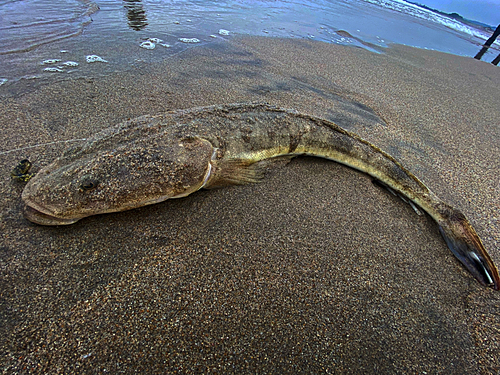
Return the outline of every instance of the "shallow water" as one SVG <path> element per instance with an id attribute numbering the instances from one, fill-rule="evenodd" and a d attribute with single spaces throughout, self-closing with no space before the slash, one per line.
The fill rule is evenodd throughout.
<path id="1" fill-rule="evenodd" d="M 443 16 L 398 0 L 348 0 L 328 1 L 324 0 L 302 1 L 285 0 L 277 1 L 233 1 L 97 0 L 72 0 L 51 3 L 41 0 L 0 0 L 1 19 L 0 34 L 0 86 L 7 87 L 23 81 L 28 86 L 40 81 L 82 76 L 105 74 L 173 56 L 198 43 L 184 43 L 181 38 L 196 39 L 201 43 L 209 43 L 218 38 L 228 38 L 236 34 L 309 39 L 356 46 L 380 52 L 390 43 L 397 43 L 473 57 L 489 35 L 483 30 L 476 29 Z M 98 55 L 108 62 L 88 64 L 85 58 L 89 55 Z M 499 51 L 491 50 L 482 58 L 490 62 Z M 149 41 L 143 47 L 155 47 L 148 49 L 140 47 L 149 38 L 161 39 L 152 45 Z M 42 63 L 48 59 L 57 61 L 51 64 Z M 62 64 L 69 61 L 71 66 Z"/>

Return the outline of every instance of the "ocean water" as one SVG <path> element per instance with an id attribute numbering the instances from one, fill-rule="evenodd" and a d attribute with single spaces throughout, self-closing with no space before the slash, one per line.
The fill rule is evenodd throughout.
<path id="1" fill-rule="evenodd" d="M 60 1 L 34 0 L 0 0 L 0 91 L 20 82 L 39 82 L 119 71 L 136 65 L 172 57 L 186 49 L 222 38 L 230 38 L 235 35 L 248 35 L 308 39 L 355 46 L 381 53 L 389 44 L 396 43 L 455 54 L 473 57 L 490 34 L 489 30 L 467 24 L 401 0 L 271 0 L 191 1 L 167 0 L 69 0 Z M 500 51 L 500 45 L 496 42 L 483 57 L 483 61 L 491 61 Z M 96 55 L 105 61 L 87 62 L 88 55 Z"/>

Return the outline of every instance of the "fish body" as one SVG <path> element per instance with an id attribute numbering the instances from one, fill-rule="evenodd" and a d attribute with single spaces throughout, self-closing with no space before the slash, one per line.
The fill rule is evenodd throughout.
<path id="1" fill-rule="evenodd" d="M 482 284 L 500 289 L 500 278 L 497 270 L 472 226 L 461 212 L 443 202 L 416 177 L 391 156 L 377 147 L 331 122 L 320 118 L 265 104 L 231 104 L 175 111 L 155 116 L 143 116 L 102 131 L 80 145 L 68 150 L 29 181 L 22 194 L 26 206 L 25 215 L 30 221 L 44 225 L 61 225 L 70 224 L 88 216 L 131 209 L 171 199 L 184 197 L 200 189 L 255 182 L 261 179 L 267 166 L 274 161 L 300 155 L 309 155 L 333 160 L 366 173 L 407 198 L 427 212 L 438 224 L 445 241 L 455 255 Z"/>

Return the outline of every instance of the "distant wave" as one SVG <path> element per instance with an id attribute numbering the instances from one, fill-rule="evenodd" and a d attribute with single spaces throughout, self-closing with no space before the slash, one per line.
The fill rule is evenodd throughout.
<path id="1" fill-rule="evenodd" d="M 9 0 L 0 2 L 1 25 L 0 30 L 0 54 L 28 51 L 40 45 L 80 34 L 85 26 L 91 22 L 90 15 L 100 9 L 97 4 L 90 0 L 67 0 L 63 2 L 40 0 Z"/>
<path id="2" fill-rule="evenodd" d="M 402 13 L 447 27 L 451 29 L 485 41 L 490 35 L 484 28 L 480 29 L 466 24 L 456 19 L 446 15 L 442 12 L 436 12 L 427 7 L 420 6 L 414 3 L 401 0 L 361 0 L 363 1 Z"/>

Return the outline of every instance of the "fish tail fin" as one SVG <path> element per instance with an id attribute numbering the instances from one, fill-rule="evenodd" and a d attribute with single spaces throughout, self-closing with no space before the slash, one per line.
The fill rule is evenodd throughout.
<path id="1" fill-rule="evenodd" d="M 438 221 L 440 227 L 440 231 L 448 246 L 453 253 L 468 270 L 481 284 L 491 287 L 496 290 L 500 290 L 500 277 L 496 267 L 489 255 L 486 251 L 480 239 L 466 217 L 458 210 L 443 204 L 441 211 L 442 219 Z"/>

